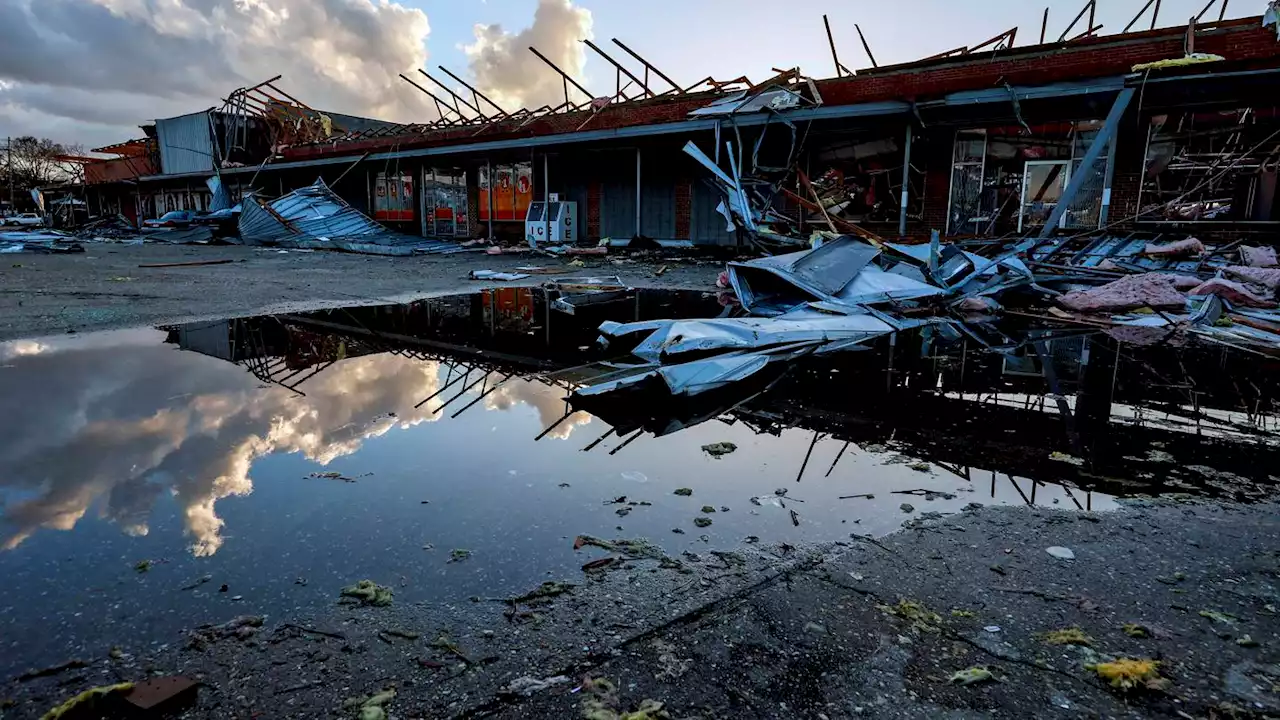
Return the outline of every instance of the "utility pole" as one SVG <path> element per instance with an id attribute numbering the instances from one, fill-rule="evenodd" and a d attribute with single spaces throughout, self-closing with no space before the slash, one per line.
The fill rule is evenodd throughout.
<path id="1" fill-rule="evenodd" d="M 14 178 L 12 148 L 12 138 L 10 135 L 6 140 L 7 158 L 6 173 L 8 177 L 8 184 L 9 212 L 12 213 L 16 207 L 14 197 Z"/>

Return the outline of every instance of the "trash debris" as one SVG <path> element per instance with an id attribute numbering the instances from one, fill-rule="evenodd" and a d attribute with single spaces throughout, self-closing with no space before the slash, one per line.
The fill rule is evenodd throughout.
<path id="1" fill-rule="evenodd" d="M 340 472 L 332 471 L 310 472 L 307 477 L 313 479 L 328 479 L 339 480 L 344 482 L 353 483 L 357 482 L 356 479 L 342 475 Z"/>
<path id="2" fill-rule="evenodd" d="M 343 702 L 342 707 L 346 711 L 357 710 L 357 720 L 386 720 L 387 716 L 384 706 L 391 702 L 396 696 L 396 689 L 392 687 L 369 696 L 353 697 Z"/>
<path id="3" fill-rule="evenodd" d="M 1067 548 L 1058 546 L 1052 546 L 1047 548 L 1046 547 L 1046 552 L 1053 557 L 1062 560 L 1075 560 L 1075 555 L 1073 551 Z"/>
<path id="4" fill-rule="evenodd" d="M 1124 690 L 1132 689 L 1140 685 L 1153 690 L 1164 690 L 1169 682 L 1158 674 L 1158 669 L 1161 663 L 1150 659 L 1134 659 L 1122 658 L 1115 661 L 1086 666 L 1113 687 Z"/>
<path id="5" fill-rule="evenodd" d="M 572 591 L 575 585 L 559 581 L 545 581 L 536 588 L 519 596 L 509 598 L 509 603 L 522 603 L 527 604 L 536 601 L 543 601 Z"/>
<path id="6" fill-rule="evenodd" d="M 909 514 L 915 511 L 915 507 L 908 503 L 901 503 L 900 508 L 901 512 Z"/>
<path id="7" fill-rule="evenodd" d="M 522 280 L 531 276 L 525 273 L 517 273 L 501 272 L 486 270 L 472 270 L 469 274 L 469 279 L 474 280 L 513 281 Z"/>
<path id="8" fill-rule="evenodd" d="M 512 681 L 502 689 L 504 693 L 529 697 L 537 693 L 558 685 L 570 683 L 570 678 L 561 675 L 540 679 L 529 676 L 521 676 Z"/>
<path id="9" fill-rule="evenodd" d="M 1078 626 L 1064 629 L 1056 630 L 1047 632 L 1042 636 L 1045 643 L 1052 645 L 1071 645 L 1087 647 L 1093 647 L 1093 639 L 1088 636 Z"/>
<path id="10" fill-rule="evenodd" d="M 361 605 L 381 607 L 391 605 L 393 601 L 393 591 L 389 587 L 379 585 L 370 580 L 359 580 L 356 584 L 342 588 L 340 595 L 345 598 L 354 598 Z"/>
<path id="11" fill-rule="evenodd" d="M 966 686 L 983 682 L 995 680 L 988 668 L 980 666 L 975 666 L 954 673 L 948 678 L 948 683 Z"/>
<path id="12" fill-rule="evenodd" d="M 1086 462 L 1082 459 L 1065 453 L 1054 451 L 1049 456 L 1050 460 L 1061 462 L 1077 466 L 1083 466 Z"/>
<path id="13" fill-rule="evenodd" d="M 720 458 L 735 451 L 737 447 L 734 443 L 728 442 L 718 442 L 702 446 L 702 451 L 716 459 Z"/>
<path id="14" fill-rule="evenodd" d="M 228 622 L 216 625 L 202 625 L 188 632 L 188 640 L 187 647 L 197 650 L 202 650 L 207 646 L 219 640 L 233 637 L 239 640 L 247 640 L 254 637 L 263 625 L 265 621 L 265 617 L 245 615 L 234 618 Z"/>
<path id="15" fill-rule="evenodd" d="M 84 713 L 91 712 L 93 707 L 102 699 L 108 696 L 126 692 L 134 688 L 134 683 L 126 682 L 110 685 L 95 687 L 78 694 L 50 710 L 41 716 L 41 720 L 59 720 L 68 716 L 80 716 Z"/>
<path id="16" fill-rule="evenodd" d="M 581 717 L 585 720 L 668 720 L 671 716 L 664 709 L 664 704 L 652 699 L 643 699 L 634 711 L 625 711 L 620 709 L 621 705 L 614 684 L 605 678 L 586 678 L 581 687 L 584 696 L 581 706 Z"/>
<path id="17" fill-rule="evenodd" d="M 141 710 L 157 713 L 171 713 L 194 702 L 196 698 L 196 690 L 201 683 L 191 678 L 183 676 L 166 676 L 151 678 L 147 680 L 135 683 L 134 687 L 124 692 L 123 697 L 127 703 Z"/>
<path id="18" fill-rule="evenodd" d="M 89 664 L 79 659 L 74 659 L 57 665 L 35 670 L 28 671 L 16 677 L 15 680 L 20 683 L 44 677 L 47 677 L 71 670 L 87 668 Z"/>
<path id="19" fill-rule="evenodd" d="M 1248 633 L 1236 639 L 1236 644 L 1242 647 L 1256 647 L 1260 646 L 1260 643 L 1252 638 Z"/>
<path id="20" fill-rule="evenodd" d="M 618 559 L 614 557 L 606 557 L 591 561 L 583 565 L 581 569 L 585 572 L 590 572 L 604 569 L 614 564 Z"/>
<path id="21" fill-rule="evenodd" d="M 984 632 L 995 634 L 1001 632 L 1001 627 L 997 625 L 988 625 L 983 628 Z"/>

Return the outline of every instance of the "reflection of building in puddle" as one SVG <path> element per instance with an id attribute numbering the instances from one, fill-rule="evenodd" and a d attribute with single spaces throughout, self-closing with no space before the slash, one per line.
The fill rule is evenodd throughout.
<path id="1" fill-rule="evenodd" d="M 149 510 L 162 493 L 170 493 L 180 504 L 195 555 L 211 555 L 221 546 L 222 521 L 214 510 L 219 499 L 252 492 L 251 467 L 256 459 L 272 453 L 297 453 L 322 464 L 357 451 L 364 441 L 398 427 L 408 427 L 436 417 L 437 402 L 415 407 L 415 399 L 435 393 L 441 372 L 437 363 L 387 355 L 335 360 L 327 372 L 308 383 L 307 394 L 246 388 L 242 376 L 191 362 L 189 357 L 154 347 L 136 347 L 57 351 L 12 358 L 1 379 L 5 442 L 0 452 L 0 461 L 7 471 L 2 488 L 11 498 L 0 517 L 8 528 L 2 546 L 14 549 L 39 528 L 70 529 L 97 503 L 102 517 L 120 524 L 129 534 L 146 535 Z"/>

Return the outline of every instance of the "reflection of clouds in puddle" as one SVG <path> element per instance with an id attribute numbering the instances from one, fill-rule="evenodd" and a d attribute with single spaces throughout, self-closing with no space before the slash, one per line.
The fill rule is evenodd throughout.
<path id="1" fill-rule="evenodd" d="M 526 380 L 513 380 L 498 388 L 485 398 L 485 407 L 489 410 L 505 410 L 522 403 L 534 408 L 538 413 L 541 426 L 545 428 L 560 419 L 567 409 L 564 399 L 565 393 L 564 388 Z M 575 412 L 546 436 L 558 439 L 568 439 L 576 426 L 586 425 L 592 420 L 592 416 L 585 412 Z"/>
<path id="2" fill-rule="evenodd" d="M 28 340 L 20 340 L 0 343 L 0 361 L 6 361 L 16 357 L 35 355 L 41 354 L 47 350 L 48 346 L 38 341 Z"/>
<path id="3" fill-rule="evenodd" d="M 14 549 L 40 527 L 70 531 L 95 501 L 102 500 L 101 516 L 120 525 L 129 535 L 146 535 L 148 516 L 156 499 L 167 489 L 179 504 L 195 555 L 212 555 L 221 546 L 223 521 L 214 511 L 218 499 L 252 492 L 251 467 L 255 459 L 275 452 L 298 453 L 323 465 L 356 451 L 366 439 L 432 419 L 438 401 L 416 409 L 412 405 L 439 387 L 438 365 L 395 356 L 360 357 L 339 362 L 304 385 L 305 398 L 280 389 L 246 390 L 241 369 L 200 365 L 207 361 L 163 347 L 137 350 L 57 352 L 38 357 L 29 352 L 16 357 L 0 380 L 0 430 L 6 438 L 0 460 L 8 474 L 0 483 L 32 497 L 7 505 L 1 518 L 13 528 L 1 546 Z"/>

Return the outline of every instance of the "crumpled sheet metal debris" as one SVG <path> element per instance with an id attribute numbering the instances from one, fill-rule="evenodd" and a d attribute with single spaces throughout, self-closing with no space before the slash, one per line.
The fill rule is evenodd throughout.
<path id="1" fill-rule="evenodd" d="M 644 393 L 664 391 L 672 397 L 691 397 L 760 376 L 768 367 L 813 354 L 866 349 L 872 341 L 906 329 L 928 326 L 942 338 L 970 337 L 1001 353 L 1035 341 L 1029 336 L 988 343 L 980 332 L 988 317 L 1014 307 L 1035 311 L 1030 315 L 1082 324 L 1163 342 L 1190 335 L 1234 347 L 1247 346 L 1280 355 L 1280 310 L 1275 310 L 1280 271 L 1255 266 L 1271 262 L 1269 252 L 1239 252 L 1246 264 L 1229 266 L 1227 254 L 1235 245 L 1214 248 L 1193 237 L 1084 236 L 1028 237 L 986 244 L 982 255 L 934 235 L 929 244 L 911 245 L 855 237 L 818 234 L 811 249 L 729 264 L 718 285 L 733 289 L 742 311 L 730 308 L 719 318 L 604 323 L 600 327 L 602 345 L 629 351 L 634 361 L 586 381 L 569 398 L 599 407 L 600 398 L 615 392 Z M 772 221 L 767 203 L 754 207 L 732 153 L 727 173 L 690 142 L 684 151 L 707 169 L 724 195 L 725 214 L 732 227 L 757 238 L 780 231 L 761 229 Z M 792 235 L 786 244 L 809 245 L 808 239 Z"/>
<path id="2" fill-rule="evenodd" d="M 296 190 L 264 204 L 251 196 L 243 201 L 239 221 L 240 236 L 246 244 L 333 250 L 371 254 L 399 256 L 427 253 L 455 252 L 463 250 L 458 244 L 407 235 L 390 230 L 352 207 L 329 189 L 321 178 L 311 185 Z"/>

